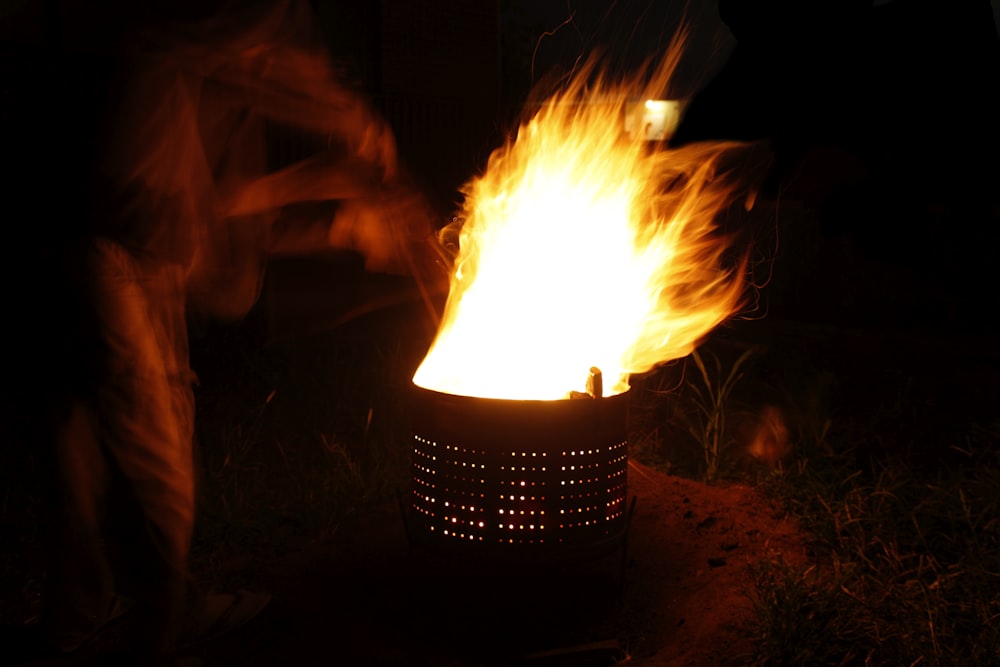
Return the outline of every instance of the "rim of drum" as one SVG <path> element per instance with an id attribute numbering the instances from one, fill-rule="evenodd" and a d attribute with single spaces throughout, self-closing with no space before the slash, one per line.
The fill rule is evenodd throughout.
<path id="1" fill-rule="evenodd" d="M 491 399 L 447 394 L 412 385 L 411 422 L 411 487 L 407 530 L 410 540 L 435 551 L 474 560 L 553 562 L 590 559 L 607 554 L 622 545 L 628 528 L 627 493 L 627 412 L 628 392 L 598 399 L 568 399 L 553 401 Z"/>

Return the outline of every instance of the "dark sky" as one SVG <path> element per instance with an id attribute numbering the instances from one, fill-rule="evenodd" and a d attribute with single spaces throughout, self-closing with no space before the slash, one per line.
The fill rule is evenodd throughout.
<path id="1" fill-rule="evenodd" d="M 663 53 L 682 15 L 686 13 L 693 31 L 680 70 L 675 78 L 681 89 L 688 93 L 701 88 L 725 63 L 736 43 L 732 33 L 719 16 L 718 1 L 655 0 L 508 0 L 504 5 L 543 35 L 534 44 L 534 71 L 536 75 L 550 67 L 569 68 L 576 59 L 597 49 L 607 52 L 609 63 L 616 67 L 635 68 L 647 57 Z M 992 7 L 995 27 L 1000 33 L 1000 0 L 988 0 Z M 767 5 L 779 5 L 781 0 L 758 2 L 743 0 L 748 7 L 757 8 Z M 872 0 L 872 6 L 878 8 L 892 3 L 901 4 L 914 0 Z"/>
<path id="2" fill-rule="evenodd" d="M 630 71 L 640 66 L 644 59 L 662 57 L 685 12 L 685 2 L 680 0 L 524 0 L 509 0 L 511 11 L 522 13 L 525 21 L 543 35 L 534 44 L 534 71 L 536 76 L 552 67 L 568 70 L 577 59 L 596 51 L 604 54 L 606 66 L 613 70 Z M 690 91 L 704 84 L 724 63 L 735 43 L 730 32 L 720 20 L 715 2 L 696 2 L 686 11 L 692 31 L 680 69 L 675 78 L 680 87 Z"/>

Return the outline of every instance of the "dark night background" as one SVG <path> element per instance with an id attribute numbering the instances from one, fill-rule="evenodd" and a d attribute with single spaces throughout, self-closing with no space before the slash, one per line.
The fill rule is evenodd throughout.
<path id="1" fill-rule="evenodd" d="M 1000 228 L 1000 0 L 690 0 L 691 42 L 667 96 L 685 99 L 686 113 L 671 143 L 729 139 L 759 142 L 773 157 L 753 209 L 727 212 L 723 225 L 736 234 L 751 258 L 752 299 L 727 332 L 782 349 L 817 347 L 808 335 L 819 330 L 844 388 L 859 412 L 899 395 L 911 406 L 886 426 L 899 441 L 914 433 L 939 446 L 928 425 L 966 417 L 994 423 L 999 360 L 994 321 L 1000 301 L 997 257 Z M 393 125 L 403 161 L 445 221 L 454 213 L 462 184 L 484 166 L 490 154 L 514 129 L 534 83 L 565 74 L 593 51 L 602 52 L 609 72 L 624 72 L 663 54 L 686 9 L 680 0 L 312 0 L 319 25 L 331 52 Z M 4 332 L 7 337 L 0 442 L 37 439 L 38 401 L 61 371 L 54 353 L 74 337 L 65 328 L 72 290 L 60 282 L 63 251 L 86 231 L 86 173 L 98 146 L 94 129 L 102 112 L 114 46 L 135 23 L 198 15 L 224 4 L 216 0 L 0 0 L 0 153 L 3 157 Z M 282 261 L 270 266 L 260 307 L 237 333 L 258 339 L 332 328 L 347 311 L 364 312 L 365 300 L 410 287 L 365 274 L 356 260 L 332 254 L 302 259 L 295 271 Z M 225 348 L 214 360 L 211 335 L 193 331 L 194 370 L 210 376 L 216 361 L 225 388 L 240 383 L 238 353 Z M 272 137 L 275 163 L 296 159 L 297 138 L 275 127 Z M 908 367 L 904 375 L 889 367 L 888 356 Z M 914 381 L 911 388 L 891 385 L 900 376 Z"/>
<path id="2" fill-rule="evenodd" d="M 998 91 L 1000 72 L 996 13 L 988 0 L 871 2 L 863 0 L 810 2 L 723 0 L 689 7 L 692 41 L 668 95 L 690 101 L 674 143 L 718 139 L 764 140 L 774 152 L 774 165 L 758 204 L 758 217 L 802 208 L 819 228 L 754 232 L 751 242 L 761 245 L 761 266 L 775 286 L 762 294 L 766 311 L 795 317 L 951 327 L 978 324 L 997 302 L 994 257 L 1000 219 Z M 595 50 L 602 52 L 609 71 L 627 71 L 663 52 L 684 10 L 683 3 L 621 0 L 612 3 L 512 0 L 489 2 L 383 0 L 379 2 L 316 0 L 313 4 L 329 47 L 388 117 L 396 132 L 404 160 L 446 218 L 457 200 L 459 185 L 484 165 L 490 151 L 512 130 L 532 83 L 570 70 L 577 60 Z M 78 0 L 5 0 L 0 11 L 3 66 L 0 106 L 9 202 L 30 208 L 7 225 L 8 246 L 33 265 L 32 282 L 44 279 L 43 265 L 54 244 L 75 234 L 88 155 L 94 151 L 92 125 L 99 112 L 107 62 L 116 40 L 136 22 L 203 13 L 211 4 L 188 2 L 125 3 Z M 891 301 L 895 289 L 856 286 L 851 279 L 900 284 L 900 303 L 864 303 L 874 292 Z M 776 255 L 774 233 L 782 235 Z"/>
<path id="3" fill-rule="evenodd" d="M 833 329 L 917 332 L 938 337 L 917 356 L 967 355 L 966 365 L 989 364 L 996 347 L 993 320 L 998 300 L 996 255 L 1000 232 L 1000 47 L 996 11 L 988 0 L 867 2 L 827 0 L 802 4 L 791 0 L 694 2 L 686 15 L 693 32 L 669 96 L 685 98 L 688 107 L 672 143 L 725 139 L 759 142 L 774 156 L 752 211 L 737 211 L 722 222 L 750 254 L 753 291 L 747 311 L 735 319 L 756 323 L 805 322 Z M 446 221 L 454 212 L 463 182 L 484 167 L 491 151 L 513 131 L 534 82 L 564 75 L 589 53 L 599 51 L 609 72 L 624 72 L 663 54 L 685 10 L 680 1 L 620 0 L 611 3 L 516 0 L 313 1 L 317 20 L 331 52 L 392 123 L 404 163 Z M 26 425 L 36 409 L 30 397 L 61 373 L 54 350 L 73 345 L 65 314 L 73 307 L 59 274 L 61 252 L 85 229 L 86 172 L 90 156 L 100 149 L 94 132 L 115 44 L 135 23 L 198 15 L 223 3 L 5 0 L 0 25 L 3 70 L 0 120 L 5 164 L 6 318 L 12 345 L 9 412 Z M 321 330 L 374 299 L 392 303 L 399 284 L 365 275 L 356 260 L 324 257 L 270 265 L 261 305 L 264 338 Z M 275 161 L 295 159 L 296 138 L 274 129 Z M 851 354 L 873 367 L 883 364 L 863 342 Z"/>

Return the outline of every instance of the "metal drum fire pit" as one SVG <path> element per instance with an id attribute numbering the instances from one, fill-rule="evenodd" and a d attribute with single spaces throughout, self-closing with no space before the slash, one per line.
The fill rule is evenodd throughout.
<path id="1" fill-rule="evenodd" d="M 549 401 L 488 399 L 447 394 L 414 386 L 412 410 L 412 493 L 408 531 L 411 542 L 462 557 L 511 561 L 557 561 L 595 557 L 623 548 L 631 511 L 627 506 L 627 393 L 606 397 Z"/>

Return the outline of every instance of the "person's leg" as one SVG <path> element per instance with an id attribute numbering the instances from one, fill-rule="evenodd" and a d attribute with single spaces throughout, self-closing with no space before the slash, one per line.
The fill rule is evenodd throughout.
<path id="1" fill-rule="evenodd" d="M 136 503 L 142 524 L 132 529 L 134 552 L 146 555 L 129 564 L 133 580 L 138 584 L 135 626 L 138 650 L 156 653 L 168 652 L 175 643 L 190 602 L 191 584 L 187 566 L 194 519 L 195 494 L 192 461 L 193 396 L 188 366 L 186 330 L 182 328 L 184 308 L 181 267 L 165 263 L 141 261 L 113 242 L 101 240 L 93 245 L 90 264 L 100 337 L 107 355 L 107 376 L 97 392 L 102 442 L 131 499 Z"/>
<path id="2" fill-rule="evenodd" d="M 47 567 L 42 624 L 43 638 L 58 652 L 71 652 L 84 643 L 106 623 L 114 612 L 115 591 L 101 532 L 103 509 L 108 480 L 108 467 L 97 438 L 95 416 L 85 400 L 73 399 L 62 409 L 56 420 L 52 457 L 52 474 L 46 531 Z"/>

